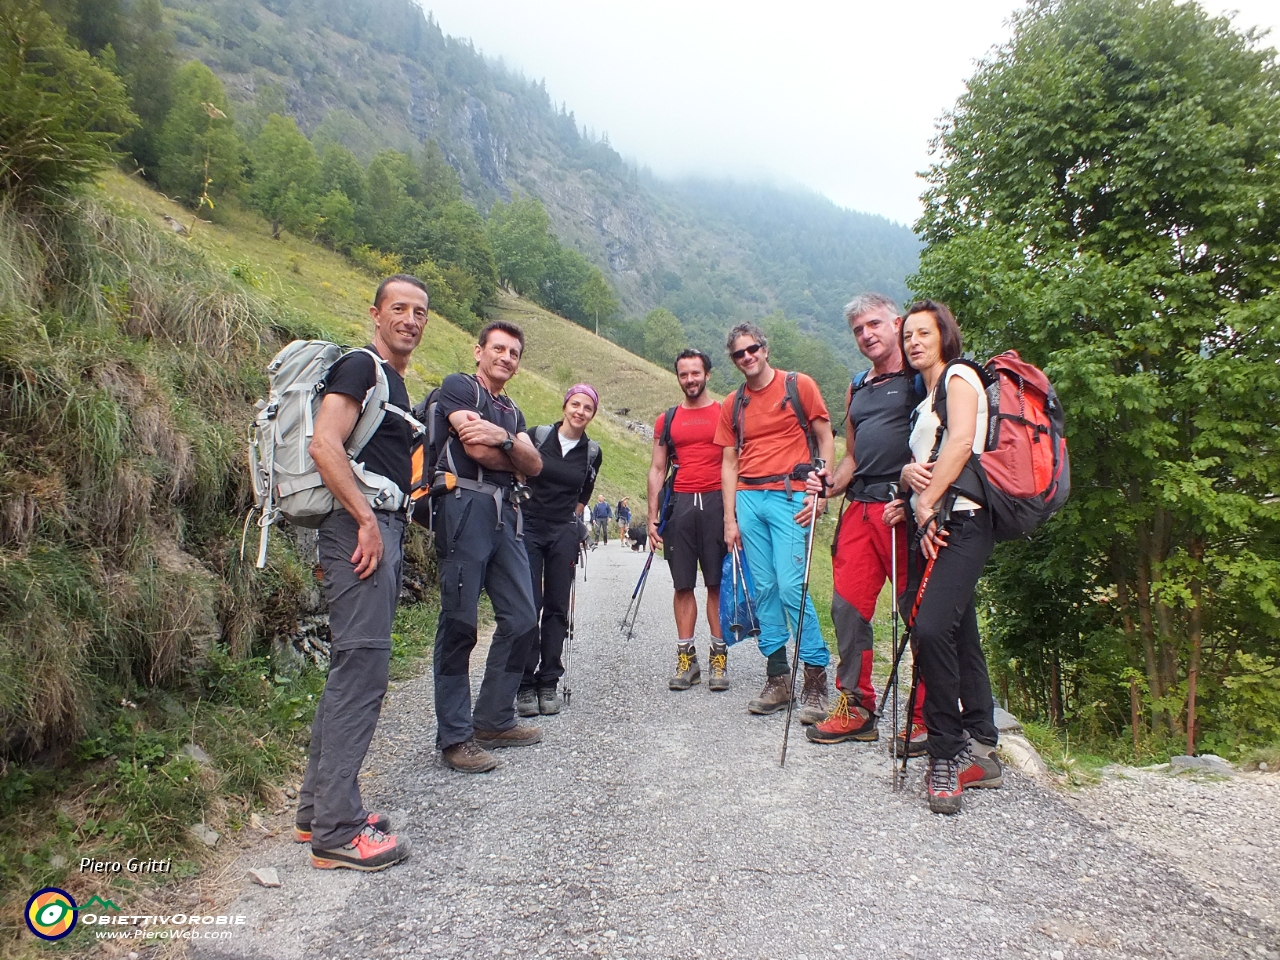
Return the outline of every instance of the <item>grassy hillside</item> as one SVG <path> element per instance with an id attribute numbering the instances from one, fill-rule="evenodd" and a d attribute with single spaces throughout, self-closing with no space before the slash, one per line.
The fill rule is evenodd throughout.
<path id="1" fill-rule="evenodd" d="M 563 389 L 580 378 L 598 384 L 604 409 L 588 432 L 601 443 L 605 460 L 597 487 L 615 501 L 623 495 L 642 496 L 649 455 L 647 442 L 626 429 L 616 409 L 634 407 L 631 417 L 650 420 L 680 396 L 674 375 L 521 298 L 503 294 L 491 312 L 492 316 L 516 322 L 526 329 L 527 344 L 523 368 L 508 389 L 531 425 L 559 418 Z M 280 240 L 272 240 L 269 227 L 257 214 L 230 207 L 219 211 L 217 223 L 194 221 L 191 212 L 171 202 L 135 178 L 112 174 L 105 183 L 108 191 L 157 218 L 169 216 L 184 225 L 193 225 L 188 242 L 276 301 L 283 302 L 319 326 L 353 345 L 367 341 L 371 331 L 367 310 L 378 280 L 338 254 L 282 232 Z M 474 370 L 473 336 L 433 312 L 421 345 L 415 353 L 406 383 L 415 402 L 451 372 Z"/>

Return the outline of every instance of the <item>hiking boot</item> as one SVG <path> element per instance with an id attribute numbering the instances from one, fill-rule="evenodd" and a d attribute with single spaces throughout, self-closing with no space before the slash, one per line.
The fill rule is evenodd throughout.
<path id="1" fill-rule="evenodd" d="M 482 748 L 472 739 L 445 749 L 442 753 L 442 759 L 445 764 L 454 770 L 465 773 L 485 773 L 498 766 L 500 761 L 490 753 Z"/>
<path id="2" fill-rule="evenodd" d="M 959 780 L 963 789 L 978 788 L 998 788 L 1002 786 L 1003 778 L 1002 766 L 996 755 L 996 748 L 971 739 L 960 757 L 962 765 L 959 775 Z"/>
<path id="3" fill-rule="evenodd" d="M 386 834 L 391 831 L 391 820 L 386 814 L 369 814 L 366 823 L 380 832 Z M 293 830 L 294 841 L 298 843 L 310 843 L 312 838 L 311 824 L 295 823 Z"/>
<path id="4" fill-rule="evenodd" d="M 537 712 L 542 715 L 554 715 L 559 713 L 563 704 L 562 698 L 558 695 L 556 686 L 538 688 L 537 693 Z"/>
<path id="5" fill-rule="evenodd" d="M 806 737 L 812 742 L 823 744 L 834 744 L 850 741 L 872 742 L 878 739 L 877 717 L 861 707 L 851 706 L 848 696 L 844 691 L 840 691 L 838 699 L 825 719 L 806 730 Z"/>
<path id="6" fill-rule="evenodd" d="M 791 673 L 789 671 L 783 674 L 768 677 L 759 696 L 749 701 L 747 708 L 750 713 L 761 715 L 767 715 L 786 708 L 791 697 Z"/>
<path id="7" fill-rule="evenodd" d="M 476 729 L 473 735 L 476 742 L 486 748 L 491 749 L 507 747 L 519 747 L 532 745 L 542 741 L 542 731 L 539 727 L 528 725 L 524 726 L 516 725 L 502 731 L 492 731 Z"/>
<path id="8" fill-rule="evenodd" d="M 709 652 L 709 672 L 708 689 L 713 692 L 718 692 L 728 690 L 730 685 L 727 675 L 727 657 L 728 649 L 726 644 L 712 642 Z"/>
<path id="9" fill-rule="evenodd" d="M 826 718 L 828 711 L 828 688 L 826 667 L 806 665 L 804 667 L 804 681 L 798 704 L 797 718 L 802 725 L 810 725 L 820 722 Z"/>
<path id="10" fill-rule="evenodd" d="M 917 723 L 912 725 L 910 741 L 905 747 L 906 755 L 910 758 L 924 756 L 927 752 L 928 731 L 925 725 Z M 895 737 L 892 750 L 895 757 L 902 757 L 907 734 L 905 729 Z"/>
<path id="11" fill-rule="evenodd" d="M 534 717 L 540 714 L 540 708 L 538 691 L 533 687 L 519 690 L 516 700 L 516 712 L 519 717 Z"/>
<path id="12" fill-rule="evenodd" d="M 948 759 L 930 757 L 926 779 L 929 809 L 935 813 L 950 815 L 960 813 L 962 805 L 962 786 L 959 779 L 959 775 L 963 762 L 960 757 Z"/>
<path id="13" fill-rule="evenodd" d="M 334 869 L 343 868 L 369 872 L 378 871 L 402 861 L 410 855 L 411 843 L 407 838 L 398 838 L 394 835 L 385 834 L 367 824 L 350 842 L 336 849 L 328 850 L 312 849 L 311 865 L 318 869 Z"/>
<path id="14" fill-rule="evenodd" d="M 676 673 L 669 679 L 669 689 L 675 691 L 681 691 L 689 689 L 694 685 L 701 682 L 701 673 L 694 644 L 677 644 L 677 664 Z"/>

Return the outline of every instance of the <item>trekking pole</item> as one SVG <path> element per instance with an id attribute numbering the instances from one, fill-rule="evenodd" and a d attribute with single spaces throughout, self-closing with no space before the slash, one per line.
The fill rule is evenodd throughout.
<path id="1" fill-rule="evenodd" d="M 572 692 L 571 685 L 571 675 L 573 663 L 572 653 L 575 623 L 576 587 L 576 569 L 575 576 L 571 584 L 570 599 L 564 660 L 563 700 L 566 707 L 570 704 Z"/>
<path id="2" fill-rule="evenodd" d="M 924 593 L 929 581 L 936 558 L 936 554 L 926 564 L 915 599 L 896 652 L 892 670 L 880 708 L 882 713 L 889 694 L 889 684 L 897 686 L 901 660 L 910 640 Z M 904 727 L 907 731 L 911 731 L 918 678 L 918 666 L 913 652 L 912 673 L 912 683 L 908 699 Z M 910 750 L 910 732 L 904 739 L 902 755 L 902 774 L 905 778 L 906 764 Z M 897 748 L 896 739 L 891 740 L 891 752 Z"/>
<path id="3" fill-rule="evenodd" d="M 891 529 L 891 649 L 896 655 L 898 643 L 898 608 L 896 537 L 896 524 Z M 898 679 L 896 669 L 891 673 L 892 693 L 892 708 L 890 745 L 896 744 L 898 725 Z M 899 789 L 899 781 L 897 767 L 893 761 L 892 748 L 890 754 L 891 758 L 892 790 L 896 793 Z"/>
<path id="4" fill-rule="evenodd" d="M 819 494 L 814 493 L 806 548 L 804 576 L 798 611 L 797 625 L 794 631 L 795 647 L 793 654 L 789 696 L 781 755 L 780 766 L 785 766 L 790 727 L 794 701 L 794 690 L 799 662 L 801 638 L 803 630 L 813 548 L 816 528 Z M 826 465 L 825 460 L 815 457 L 813 470 L 823 470 Z"/>
<path id="5" fill-rule="evenodd" d="M 626 632 L 628 641 L 632 638 L 636 619 L 638 616 L 640 600 L 642 599 L 643 591 L 654 556 L 655 550 L 651 548 L 648 557 L 632 594 L 630 602 L 620 627 Z"/>

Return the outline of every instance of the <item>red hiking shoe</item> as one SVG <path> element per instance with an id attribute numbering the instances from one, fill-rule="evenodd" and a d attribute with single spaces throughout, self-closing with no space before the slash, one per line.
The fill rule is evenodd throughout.
<path id="1" fill-rule="evenodd" d="M 841 689 L 838 698 L 825 719 L 809 727 L 806 732 L 807 738 L 812 742 L 824 744 L 834 744 L 849 741 L 874 742 L 878 739 L 877 717 L 859 706 L 851 706 L 847 694 Z"/>
<path id="2" fill-rule="evenodd" d="M 392 824 L 389 816 L 382 814 L 370 814 L 365 822 L 384 834 L 390 832 Z M 294 841 L 298 843 L 310 843 L 312 838 L 312 832 L 309 826 L 295 823 L 293 830 Z"/>
<path id="3" fill-rule="evenodd" d="M 996 756 L 996 748 L 971 739 L 959 758 L 961 765 L 959 781 L 963 789 L 978 788 L 998 788 L 1002 786 L 1003 776 L 1002 766 Z"/>
<path id="4" fill-rule="evenodd" d="M 893 755 L 900 758 L 905 751 L 909 758 L 924 756 L 927 752 L 928 731 L 923 723 L 914 723 L 911 727 L 911 735 L 908 744 L 906 730 L 901 731 L 894 740 L 893 749 Z"/>
<path id="5" fill-rule="evenodd" d="M 959 780 L 959 772 L 963 764 L 960 757 L 947 759 L 930 757 L 926 779 L 929 808 L 932 812 L 942 814 L 957 814 L 961 811 L 963 788 Z"/>
<path id="6" fill-rule="evenodd" d="M 369 872 L 381 870 L 400 862 L 410 856 L 411 844 L 408 839 L 382 833 L 371 826 L 367 826 L 348 843 L 334 850 L 319 850 L 312 846 L 311 865 L 318 869 L 333 869 L 344 868 Z"/>

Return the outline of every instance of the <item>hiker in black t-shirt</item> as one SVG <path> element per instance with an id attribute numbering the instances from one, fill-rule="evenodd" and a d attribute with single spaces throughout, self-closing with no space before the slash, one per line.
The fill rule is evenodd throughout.
<path id="1" fill-rule="evenodd" d="M 807 735 L 810 741 L 826 744 L 878 740 L 876 692 L 872 684 L 873 635 L 871 624 L 879 595 L 894 571 L 893 552 L 895 548 L 899 595 L 907 586 L 907 537 L 901 530 L 895 535 L 882 519 L 898 482 L 901 469 L 911 458 L 908 442 L 911 413 L 924 395 L 915 372 L 905 365 L 899 342 L 902 321 L 897 304 L 884 295 L 869 293 L 858 296 L 845 307 L 845 315 L 858 348 L 873 366 L 855 378 L 847 395 L 846 454 L 830 476 L 830 496 L 847 496 L 834 539 L 832 616 L 839 653 L 837 676 L 838 698 L 826 718 L 809 728 Z M 924 751 L 925 729 L 919 711 L 909 747 L 913 756 Z"/>
<path id="2" fill-rule="evenodd" d="M 379 870 L 409 856 L 409 840 L 390 835 L 388 817 L 370 813 L 362 806 L 358 774 L 374 732 L 388 681 L 392 628 L 402 572 L 402 543 L 407 524 L 402 502 L 374 510 L 357 483 L 345 445 L 377 381 L 380 362 L 390 390 L 381 424 L 357 456 L 366 471 L 392 480 L 406 498 L 410 489 L 412 428 L 404 417 L 410 406 L 403 376 L 427 322 L 428 294 L 421 280 L 400 274 L 381 282 L 370 310 L 375 329 L 373 341 L 363 350 L 351 351 L 330 367 L 309 450 L 321 478 L 340 505 L 320 523 L 318 539 L 331 634 L 330 669 L 312 724 L 310 756 L 296 814 L 295 840 L 311 843 L 313 867 Z"/>
<path id="3" fill-rule="evenodd" d="M 517 725 L 514 706 L 529 649 L 537 642 L 538 630 L 519 496 L 527 491 L 520 480 L 540 474 L 543 461 L 526 432 L 524 416 L 502 390 L 518 370 L 524 346 L 523 331 L 514 324 L 494 320 L 481 330 L 475 350 L 476 375 L 451 374 L 442 383 L 436 407 L 438 433 L 449 432 L 436 466 L 447 490 L 435 499 L 434 536 L 438 558 L 441 602 L 434 652 L 437 745 L 448 767 L 473 774 L 493 769 L 499 762 L 484 747 L 523 746 L 541 741 L 541 729 Z M 491 599 L 497 620 L 482 682 L 473 710 L 469 674 L 470 655 L 477 642 L 478 602 L 482 587 Z"/>
<path id="4" fill-rule="evenodd" d="M 525 717 L 558 713 L 562 703 L 556 687 L 564 672 L 562 654 L 568 623 L 570 594 L 579 552 L 579 519 L 591 496 L 602 459 L 599 448 L 584 432 L 599 407 L 598 393 L 588 384 L 580 383 L 570 387 L 564 398 L 562 422 L 534 429 L 533 438 L 544 462 L 542 472 L 530 481 L 531 497 L 525 505 L 525 544 L 529 558 L 534 601 L 540 615 L 540 641 L 531 649 L 517 699 L 517 713 Z"/>

